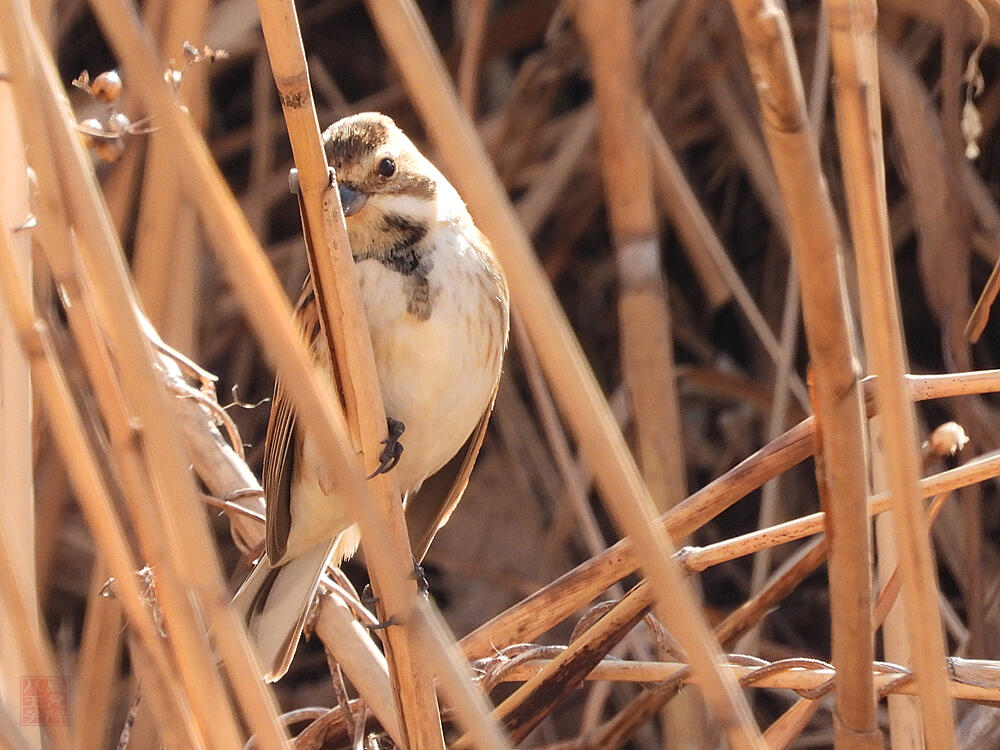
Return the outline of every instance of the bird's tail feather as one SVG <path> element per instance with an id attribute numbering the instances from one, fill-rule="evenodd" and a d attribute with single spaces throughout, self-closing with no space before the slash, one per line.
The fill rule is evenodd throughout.
<path id="1" fill-rule="evenodd" d="M 317 589 L 320 577 L 333 551 L 334 545 L 329 542 L 323 542 L 280 566 L 272 566 L 265 554 L 234 596 L 233 603 L 245 621 L 250 639 L 254 643 L 267 681 L 273 682 L 281 678 L 288 670 Z"/>

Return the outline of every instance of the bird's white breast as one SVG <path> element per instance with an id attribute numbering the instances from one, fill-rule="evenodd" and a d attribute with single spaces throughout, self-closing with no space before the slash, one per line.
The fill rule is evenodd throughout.
<path id="1" fill-rule="evenodd" d="M 490 400 L 499 371 L 506 325 L 497 297 L 497 283 L 487 271 L 481 256 L 458 226 L 448 223 L 439 225 L 422 245 L 436 248 L 427 257 L 432 264 L 427 276 L 430 294 L 430 314 L 425 320 L 407 311 L 410 278 L 374 260 L 364 260 L 356 266 L 387 415 L 403 421 L 406 429 L 401 440 L 404 450 L 395 472 L 401 490 L 413 490 L 448 461 L 461 447 L 482 416 Z"/>

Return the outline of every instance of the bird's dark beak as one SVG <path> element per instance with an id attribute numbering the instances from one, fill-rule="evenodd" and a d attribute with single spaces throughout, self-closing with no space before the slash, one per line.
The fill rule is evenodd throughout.
<path id="1" fill-rule="evenodd" d="M 338 183 L 340 199 L 344 216 L 347 217 L 351 216 L 358 212 L 365 204 L 368 198 L 368 195 L 349 183 Z"/>

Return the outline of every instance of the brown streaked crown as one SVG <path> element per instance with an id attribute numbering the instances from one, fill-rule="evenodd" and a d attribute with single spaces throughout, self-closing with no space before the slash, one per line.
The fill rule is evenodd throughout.
<path id="1" fill-rule="evenodd" d="M 329 163 L 335 168 L 339 168 L 346 164 L 358 163 L 388 143 L 393 133 L 397 129 L 391 118 L 376 112 L 364 112 L 344 118 L 331 125 L 323 134 L 324 146 Z"/>

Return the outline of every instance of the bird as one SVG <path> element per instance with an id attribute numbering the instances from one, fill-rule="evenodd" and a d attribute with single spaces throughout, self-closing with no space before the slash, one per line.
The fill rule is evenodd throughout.
<path id="1" fill-rule="evenodd" d="M 443 498 L 434 498 L 432 511 L 406 512 L 416 565 L 422 560 L 436 532 L 445 524 L 461 498 L 480 447 L 496 397 L 509 330 L 509 294 L 506 280 L 488 240 L 477 228 L 457 191 L 388 116 L 375 112 L 365 112 L 340 119 L 323 132 L 324 153 L 335 174 L 389 428 L 380 470 L 392 470 L 403 497 L 404 508 L 423 483 L 466 447 L 466 454 L 450 492 Z M 265 442 L 262 476 L 266 505 L 265 552 L 233 598 L 256 648 L 267 681 L 277 681 L 287 672 L 326 565 L 338 565 L 355 552 L 361 536 L 313 441 L 300 428 L 281 378 L 276 380 Z M 294 312 L 317 365 L 333 389 L 337 387 L 325 338 L 321 333 L 313 284 L 307 277 Z"/>

